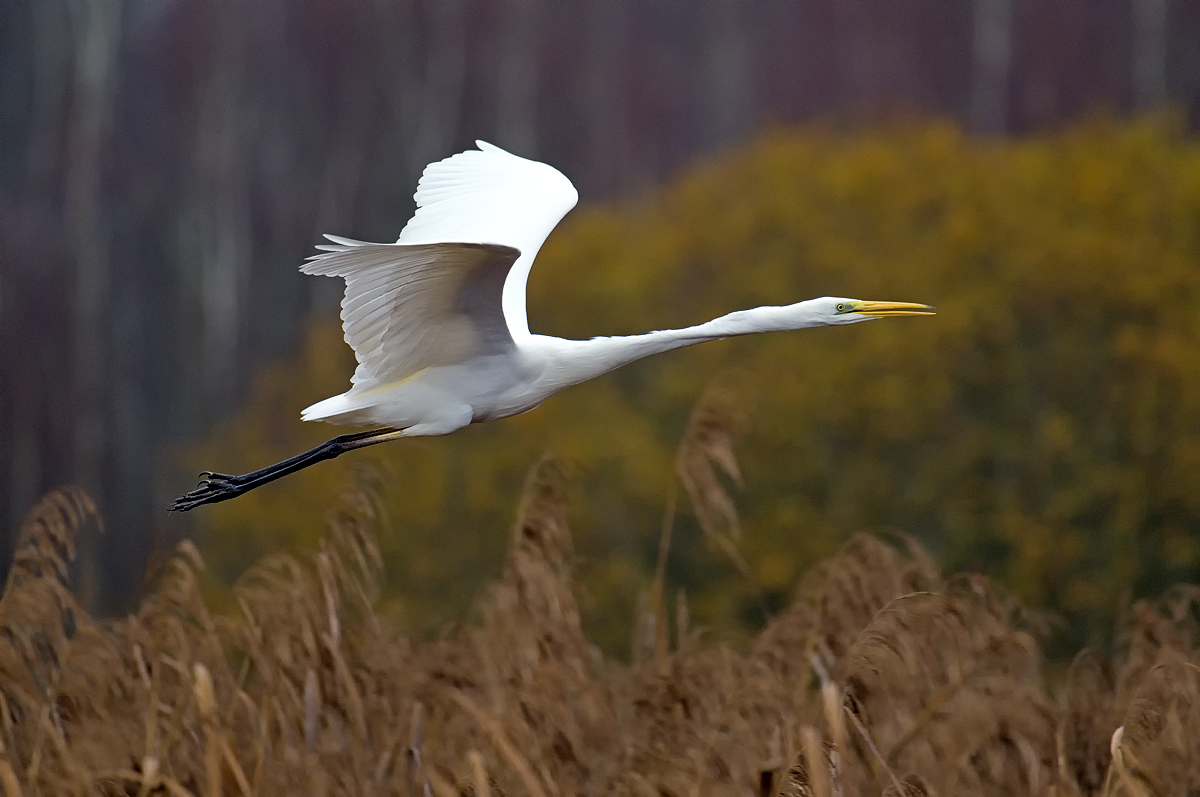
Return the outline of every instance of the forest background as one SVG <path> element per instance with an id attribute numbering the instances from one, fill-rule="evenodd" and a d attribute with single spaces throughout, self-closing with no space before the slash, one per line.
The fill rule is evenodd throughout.
<path id="1" fill-rule="evenodd" d="M 844 0 L 508 2 L 209 3 L 203 0 L 0 3 L 0 550 L 6 562 L 22 515 L 44 489 L 73 481 L 96 495 L 110 530 L 81 553 L 82 589 L 91 605 L 110 612 L 133 605 L 149 562 L 183 536 L 197 534 L 216 575 L 229 579 L 263 552 L 315 544 L 330 497 L 351 478 L 380 480 L 393 529 L 385 543 L 393 607 L 415 629 L 432 630 L 457 617 L 499 563 L 524 472 L 545 449 L 572 461 L 580 578 L 595 640 L 617 649 L 652 569 L 675 448 L 693 404 L 714 377 L 743 411 L 740 567 L 708 543 L 682 506 L 669 582 L 687 591 L 699 620 L 728 636 L 744 632 L 781 604 L 797 574 L 859 528 L 893 527 L 920 537 L 948 567 L 992 573 L 1027 601 L 1071 618 L 1075 635 L 1101 633 L 1130 598 L 1200 577 L 1200 376 L 1200 154 L 1193 133 L 1200 118 L 1200 6 L 1178 0 L 1009 0 L 862 2 Z M 933 302 L 937 318 L 717 344 L 645 363 L 556 399 L 527 417 L 321 467 L 227 505 L 177 519 L 162 510 L 202 466 L 235 472 L 294 453 L 330 432 L 297 423 L 299 407 L 345 388 L 350 362 L 336 326 L 337 281 L 302 278 L 294 269 L 323 231 L 386 241 L 403 225 L 420 168 L 481 138 L 556 164 L 579 186 L 585 202 L 549 241 L 530 284 L 532 327 L 577 338 L 685 324 L 737 308 L 825 294 Z"/>

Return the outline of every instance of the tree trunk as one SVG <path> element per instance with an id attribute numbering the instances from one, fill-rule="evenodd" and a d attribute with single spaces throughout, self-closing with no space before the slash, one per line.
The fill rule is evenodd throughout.
<path id="1" fill-rule="evenodd" d="M 1133 82 L 1135 107 L 1145 110 L 1160 108 L 1167 100 L 1168 95 L 1167 78 L 1169 0 L 1131 0 L 1134 20 L 1133 40 Z"/>
<path id="2" fill-rule="evenodd" d="M 509 4 L 505 5 L 499 38 L 496 75 L 497 133 L 498 144 L 525 157 L 537 157 L 537 130 L 538 56 L 541 10 L 537 0 L 514 0 Z"/>
<path id="3" fill-rule="evenodd" d="M 975 132 L 990 135 L 1001 135 L 1008 131 L 1009 106 L 1009 89 L 1011 78 L 1013 7 L 1013 0 L 974 0 L 972 56 L 972 85 L 969 118 L 971 127 Z"/>
<path id="4" fill-rule="evenodd" d="M 428 162 L 447 155 L 446 146 L 455 139 L 461 115 L 466 69 L 465 9 L 462 0 L 440 0 L 430 5 L 430 28 L 427 32 L 424 72 L 411 95 L 417 101 L 409 138 L 408 157 L 409 169 L 418 174 Z"/>
<path id="5" fill-rule="evenodd" d="M 583 175 L 583 191 L 594 195 L 618 193 L 632 182 L 628 163 L 631 147 L 626 86 L 629 35 L 627 0 L 591 0 L 586 5 L 585 45 L 582 98 L 587 137 L 582 159 L 588 165 Z"/>
<path id="6" fill-rule="evenodd" d="M 75 55 L 65 191 L 65 221 L 74 268 L 73 390 L 75 406 L 74 481 L 102 499 L 108 447 L 111 441 L 111 393 L 108 382 L 110 359 L 110 310 L 112 290 L 111 253 L 112 234 L 103 183 L 102 156 L 109 141 L 120 43 L 122 6 L 119 0 L 73 0 L 68 6 L 72 42 Z M 81 598 L 93 605 L 99 597 L 95 550 L 86 548 L 81 553 Z"/>
<path id="7" fill-rule="evenodd" d="M 743 139 L 751 129 L 756 101 L 754 70 L 753 35 L 749 27 L 759 12 L 740 0 L 706 0 L 702 6 L 704 39 L 702 44 L 703 70 L 703 102 L 705 129 L 705 146 L 710 149 L 728 146 Z"/>
<path id="8" fill-rule="evenodd" d="M 877 45 L 872 23 L 871 6 L 862 0 L 835 0 L 834 6 L 837 37 L 837 68 L 839 75 L 839 90 L 838 105 L 853 118 L 862 121 L 873 113 L 873 102 L 877 93 Z"/>

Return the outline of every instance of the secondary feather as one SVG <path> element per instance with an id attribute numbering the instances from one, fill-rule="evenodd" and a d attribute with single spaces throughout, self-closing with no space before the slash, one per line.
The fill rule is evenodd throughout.
<path id="1" fill-rule="evenodd" d="M 454 364 L 479 356 L 502 353 L 514 345 L 502 311 L 503 285 L 521 252 L 504 245 L 467 243 L 405 244 L 368 243 L 335 236 L 325 236 L 334 243 L 320 247 L 324 252 L 309 258 L 300 270 L 307 274 L 343 277 L 347 281 L 341 315 L 346 339 L 359 362 L 351 381 L 357 390 L 402 380 L 426 368 Z"/>

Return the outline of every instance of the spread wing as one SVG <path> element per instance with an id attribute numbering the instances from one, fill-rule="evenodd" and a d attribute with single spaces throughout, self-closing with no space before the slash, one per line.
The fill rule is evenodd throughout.
<path id="1" fill-rule="evenodd" d="M 310 257 L 301 268 L 302 273 L 343 277 L 347 281 L 341 316 L 347 343 L 353 348 L 359 364 L 351 381 L 360 388 L 400 381 L 425 368 L 461 362 L 475 356 L 503 353 L 514 346 L 502 309 L 502 294 L 506 278 L 521 253 L 511 246 L 471 243 L 384 244 L 363 242 L 327 235 L 332 244 L 318 247 L 323 253 Z"/>
<path id="2" fill-rule="evenodd" d="M 400 233 L 398 244 L 420 244 L 458 242 L 499 244 L 515 248 L 520 252 L 504 287 L 502 304 L 510 333 L 517 339 L 529 335 L 525 306 L 526 283 L 534 257 L 550 231 L 577 202 L 577 192 L 569 180 L 551 166 L 514 155 L 485 142 L 477 141 L 478 150 L 469 150 L 431 164 L 424 170 L 415 195 L 417 211 Z"/>

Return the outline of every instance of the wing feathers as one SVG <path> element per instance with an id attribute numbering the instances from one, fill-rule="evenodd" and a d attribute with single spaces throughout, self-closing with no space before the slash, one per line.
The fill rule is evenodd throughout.
<path id="1" fill-rule="evenodd" d="M 366 243 L 327 234 L 333 245 L 321 245 L 322 253 L 310 257 L 300 270 L 307 274 L 345 277 L 347 289 L 342 304 L 342 317 L 347 343 L 354 349 L 359 365 L 352 380 L 357 388 L 401 380 L 427 367 L 452 364 L 476 356 L 504 351 L 513 345 L 502 313 L 502 294 L 505 277 L 521 253 L 512 247 L 486 244 L 442 243 L 416 245 Z"/>
<path id="2" fill-rule="evenodd" d="M 417 211 L 400 233 L 398 243 L 425 243 L 452 241 L 500 244 L 516 248 L 522 253 L 511 271 L 503 292 L 503 306 L 507 325 L 513 335 L 528 336 L 525 302 L 526 281 L 536 253 L 551 230 L 576 203 L 578 196 L 574 187 L 565 176 L 551 166 L 516 156 L 485 142 L 477 141 L 479 149 L 462 152 L 427 166 L 419 182 L 415 196 Z"/>
<path id="3" fill-rule="evenodd" d="M 360 362 L 352 381 L 357 388 L 399 380 L 427 367 L 460 362 L 472 356 L 512 350 L 515 337 L 529 336 L 525 312 L 525 284 L 534 256 L 549 232 L 578 199 L 570 180 L 548 165 L 515 156 L 479 140 L 478 147 L 429 165 L 423 172 L 415 197 L 417 209 L 394 244 L 373 244 L 330 234 L 300 269 L 307 274 L 344 277 L 347 285 L 341 311 L 345 336 Z"/>

